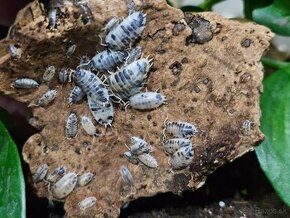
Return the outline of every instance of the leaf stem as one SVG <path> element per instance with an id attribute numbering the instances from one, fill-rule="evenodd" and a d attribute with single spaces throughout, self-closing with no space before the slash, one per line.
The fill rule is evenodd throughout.
<path id="1" fill-rule="evenodd" d="M 286 67 L 290 67 L 290 63 L 288 62 L 287 62 L 276 60 L 269 58 L 264 57 L 263 59 L 262 57 L 262 61 L 263 65 L 264 65 L 271 68 L 277 69 L 281 69 Z"/>

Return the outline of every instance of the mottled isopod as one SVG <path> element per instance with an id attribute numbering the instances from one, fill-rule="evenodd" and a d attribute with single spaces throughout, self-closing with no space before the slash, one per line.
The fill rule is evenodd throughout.
<path id="1" fill-rule="evenodd" d="M 84 210 L 90 207 L 91 207 L 96 203 L 97 199 L 94 197 L 88 197 L 82 200 L 82 201 L 78 203 L 79 208 L 82 210 Z"/>
<path id="2" fill-rule="evenodd" d="M 67 167 L 61 166 L 59 167 L 58 167 L 47 176 L 46 180 L 49 182 L 54 183 L 58 181 L 66 172 L 67 169 L 65 168 Z"/>
<path id="3" fill-rule="evenodd" d="M 89 172 L 85 173 L 83 175 L 79 176 L 77 184 L 80 186 L 84 186 L 86 185 L 93 179 L 94 175 L 93 173 Z"/>
<path id="4" fill-rule="evenodd" d="M 67 82 L 69 73 L 68 72 L 66 68 L 61 68 L 61 70 L 59 72 L 59 81 L 61 84 L 65 84 Z"/>
<path id="5" fill-rule="evenodd" d="M 158 166 L 158 164 L 156 160 L 152 155 L 144 153 L 145 154 L 138 155 L 137 157 L 139 161 L 145 165 L 150 168 L 157 168 Z"/>
<path id="6" fill-rule="evenodd" d="M 73 172 L 71 172 L 66 174 L 51 187 L 51 191 L 54 198 L 61 199 L 65 198 L 67 196 L 72 192 L 75 187 L 77 183 L 77 174 Z"/>
<path id="7" fill-rule="evenodd" d="M 47 164 L 43 164 L 39 166 L 33 176 L 33 182 L 37 183 L 38 182 L 42 180 L 43 180 L 46 175 L 48 171 L 48 166 Z"/>
<path id="8" fill-rule="evenodd" d="M 85 24 L 89 22 L 93 22 L 95 20 L 92 12 L 89 6 L 88 1 L 89 0 L 74 0 L 75 4 L 79 9 L 80 14 L 82 15 L 82 19 Z"/>
<path id="9" fill-rule="evenodd" d="M 128 104 L 135 109 L 143 110 L 147 110 L 156 108 L 166 103 L 166 97 L 163 95 L 159 93 L 155 92 L 140 92 L 142 93 L 138 93 L 130 97 L 129 100 Z"/>
<path id="10" fill-rule="evenodd" d="M 123 180 L 126 185 L 130 186 L 134 186 L 134 182 L 133 177 L 129 170 L 126 166 L 122 165 L 119 171 Z"/>
<path id="11" fill-rule="evenodd" d="M 145 14 L 141 12 L 134 12 L 127 17 L 119 24 L 113 28 L 109 31 L 105 38 L 105 43 L 111 48 L 119 50 L 125 49 L 130 47 L 141 34 L 145 27 L 146 23 L 146 14 Z"/>
<path id="12" fill-rule="evenodd" d="M 142 48 L 139 46 L 136 47 L 130 51 L 127 59 L 126 62 L 127 65 L 137 60 L 141 57 L 142 53 Z"/>
<path id="13" fill-rule="evenodd" d="M 175 152 L 170 159 L 170 161 L 169 162 L 172 168 L 178 170 L 178 169 L 182 169 L 186 167 L 192 163 L 194 153 L 193 148 L 192 146 L 185 146 L 187 147 L 182 147 Z"/>
<path id="14" fill-rule="evenodd" d="M 192 146 L 191 140 L 184 138 L 172 138 L 174 139 L 169 139 L 164 141 L 163 143 L 163 147 L 166 153 L 171 154 L 175 153 L 176 151 L 182 147 L 191 146 Z"/>
<path id="15" fill-rule="evenodd" d="M 128 55 L 128 52 L 122 51 L 104 50 L 93 57 L 90 64 L 92 68 L 96 69 L 94 70 L 104 71 L 108 71 L 113 70 L 125 62 Z"/>
<path id="16" fill-rule="evenodd" d="M 41 96 L 37 102 L 37 106 L 45 106 L 52 102 L 56 97 L 57 95 L 57 91 L 55 90 L 49 90 Z"/>
<path id="17" fill-rule="evenodd" d="M 72 55 L 75 51 L 77 46 L 74 44 L 72 45 L 68 48 L 68 49 L 66 53 L 66 55 L 68 58 L 72 56 Z"/>
<path id="18" fill-rule="evenodd" d="M 134 155 L 139 155 L 145 153 L 149 153 L 151 149 L 151 148 L 148 144 L 147 142 L 142 139 L 138 137 L 134 137 L 136 136 L 132 137 L 131 138 L 132 145 L 130 147 L 130 152 Z"/>
<path id="19" fill-rule="evenodd" d="M 197 134 L 198 130 L 197 129 L 193 124 L 185 122 L 181 122 L 177 121 L 179 122 L 167 122 L 165 125 L 165 132 L 166 132 L 173 135 L 174 137 L 185 138 L 189 138 Z"/>
<path id="20" fill-rule="evenodd" d="M 88 135 L 95 136 L 97 135 L 96 130 L 96 128 L 89 117 L 85 116 L 82 116 L 81 119 L 81 124 L 83 128 Z"/>
<path id="21" fill-rule="evenodd" d="M 57 15 L 57 11 L 60 10 L 58 9 L 64 5 L 64 1 L 62 0 L 52 0 L 50 1 L 49 2 L 48 18 L 49 20 L 48 28 L 51 30 L 55 28 L 56 28 Z"/>
<path id="22" fill-rule="evenodd" d="M 127 151 L 123 153 L 123 155 L 127 160 L 133 164 L 137 165 L 139 162 L 140 161 L 136 158 L 137 157 L 130 152 L 131 151 Z"/>
<path id="23" fill-rule="evenodd" d="M 17 79 L 12 82 L 11 87 L 14 88 L 22 88 L 24 89 L 37 88 L 39 85 L 35 80 L 27 78 L 20 78 L 22 79 Z"/>
<path id="24" fill-rule="evenodd" d="M 70 138 L 74 138 L 76 136 L 77 130 L 77 123 L 78 121 L 76 113 L 72 112 L 71 112 L 66 122 L 66 126 L 65 130 L 66 134 L 66 137 Z"/>
<path id="25" fill-rule="evenodd" d="M 21 58 L 22 52 L 22 50 L 14 45 L 13 44 L 9 44 L 7 49 L 9 53 L 13 58 L 17 58 L 17 59 Z"/>
<path id="26" fill-rule="evenodd" d="M 83 92 L 79 86 L 75 86 L 70 93 L 69 98 L 68 97 L 69 104 L 77 103 L 79 101 L 86 95 L 84 91 Z"/>
<path id="27" fill-rule="evenodd" d="M 44 73 L 42 79 L 44 82 L 48 82 L 52 80 L 56 72 L 56 68 L 54 66 L 50 66 L 46 68 Z"/>

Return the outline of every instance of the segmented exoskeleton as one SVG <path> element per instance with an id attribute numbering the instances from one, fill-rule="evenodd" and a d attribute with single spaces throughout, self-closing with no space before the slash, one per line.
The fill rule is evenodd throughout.
<path id="1" fill-rule="evenodd" d="M 179 121 L 177 122 L 169 122 L 165 124 L 165 132 L 166 132 L 173 135 L 174 137 L 185 138 L 189 138 L 197 134 L 198 130 L 197 129 L 193 124 L 185 122 L 181 122 Z"/>
<path id="2" fill-rule="evenodd" d="M 75 86 L 70 93 L 69 98 L 68 97 L 69 104 L 76 103 L 82 99 L 86 94 L 84 91 L 83 92 L 79 86 Z"/>
<path id="3" fill-rule="evenodd" d="M 154 109 L 166 103 L 166 97 L 163 95 L 159 93 L 155 92 L 140 92 L 142 93 L 138 93 L 130 97 L 129 100 L 128 104 L 135 109 L 144 110 Z"/>
<path id="4" fill-rule="evenodd" d="M 17 79 L 12 82 L 11 87 L 14 88 L 19 88 L 26 89 L 37 88 L 39 85 L 35 80 L 27 78 L 20 78 L 22 79 Z"/>
<path id="5" fill-rule="evenodd" d="M 176 151 L 182 147 L 191 146 L 192 146 L 191 140 L 184 138 L 172 138 L 174 139 L 169 139 L 164 141 L 163 143 L 163 147 L 166 153 L 171 154 L 175 153 Z"/>
<path id="6" fill-rule="evenodd" d="M 72 112 L 71 112 L 66 122 L 66 126 L 65 130 L 66 134 L 66 137 L 70 138 L 74 138 L 76 136 L 77 132 L 77 123 L 78 121 L 76 113 Z"/>
<path id="7" fill-rule="evenodd" d="M 175 152 L 170 159 L 169 162 L 172 168 L 178 170 L 178 169 L 182 169 L 186 167 L 192 163 L 194 153 L 193 148 L 192 146 L 184 146 L 186 147 L 182 147 Z"/>
<path id="8" fill-rule="evenodd" d="M 129 170 L 126 166 L 122 165 L 119 171 L 123 180 L 126 185 L 130 186 L 134 186 L 134 182 L 133 177 Z"/>

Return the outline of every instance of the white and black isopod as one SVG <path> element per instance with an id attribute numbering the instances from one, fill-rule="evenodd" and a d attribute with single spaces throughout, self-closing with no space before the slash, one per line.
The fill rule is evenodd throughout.
<path id="1" fill-rule="evenodd" d="M 185 122 L 181 122 L 179 121 L 177 122 L 167 122 L 165 125 L 165 132 L 166 132 L 173 135 L 174 137 L 185 138 L 189 138 L 193 136 L 198 132 L 197 128 L 193 124 Z"/>
<path id="2" fill-rule="evenodd" d="M 68 58 L 72 56 L 72 55 L 75 51 L 77 46 L 75 45 L 77 44 L 72 44 L 74 45 L 71 45 L 68 49 L 66 53 L 66 55 Z"/>
<path id="3" fill-rule="evenodd" d="M 118 50 L 129 48 L 141 34 L 145 27 L 146 23 L 146 14 L 145 14 L 141 12 L 134 12 L 124 19 L 121 23 L 116 26 L 107 34 L 105 38 L 105 42 L 110 48 Z"/>
<path id="4" fill-rule="evenodd" d="M 89 117 L 85 116 L 82 116 L 81 119 L 81 124 L 83 128 L 87 134 L 93 136 L 97 136 L 96 129 L 96 128 Z"/>
<path id="5" fill-rule="evenodd" d="M 130 51 L 127 59 L 126 62 L 127 65 L 137 60 L 141 57 L 142 53 L 142 48 L 139 46 L 138 46 L 134 48 Z"/>
<path id="6" fill-rule="evenodd" d="M 37 106 L 45 106 L 52 102 L 56 97 L 57 95 L 57 91 L 55 90 L 49 90 L 41 96 L 37 102 Z"/>
<path id="7" fill-rule="evenodd" d="M 145 154 L 138 155 L 137 157 L 139 161 L 145 165 L 150 168 L 157 168 L 158 166 L 158 164 L 156 160 L 152 155 L 144 153 Z"/>
<path id="8" fill-rule="evenodd" d="M 89 172 L 85 173 L 83 175 L 79 176 L 78 181 L 77 185 L 78 184 L 80 186 L 84 186 L 86 185 L 93 179 L 94 175 L 93 173 Z"/>
<path id="9" fill-rule="evenodd" d="M 17 59 L 21 58 L 22 52 L 22 50 L 14 45 L 13 44 L 9 44 L 7 49 L 9 53 L 13 58 L 17 58 Z"/>
<path id="10" fill-rule="evenodd" d="M 137 157 L 130 152 L 131 151 L 127 151 L 123 153 L 123 155 L 127 160 L 133 164 L 137 165 L 139 162 L 140 161 L 136 158 Z"/>
<path id="11" fill-rule="evenodd" d="M 39 85 L 35 80 L 27 78 L 20 78 L 22 79 L 17 79 L 12 82 L 11 87 L 14 88 L 20 88 L 24 89 L 37 88 Z"/>
<path id="12" fill-rule="evenodd" d="M 65 198 L 67 196 L 72 192 L 75 187 L 77 183 L 77 174 L 73 172 L 71 172 L 66 174 L 51 187 L 51 191 L 54 198 L 61 199 Z"/>
<path id="13" fill-rule="evenodd" d="M 139 92 L 145 84 L 148 73 L 149 70 L 152 64 L 151 65 L 151 60 L 146 59 L 142 58 L 124 67 L 119 71 L 115 73 L 110 75 L 107 80 L 109 85 L 112 92 L 124 99 L 127 99 L 133 95 Z"/>
<path id="14" fill-rule="evenodd" d="M 147 142 L 142 139 L 138 137 L 134 137 L 136 136 L 132 137 L 131 138 L 132 145 L 130 147 L 130 152 L 134 155 L 139 155 L 145 153 L 149 153 L 151 149 L 151 148 L 148 144 Z"/>
<path id="15" fill-rule="evenodd" d="M 69 98 L 68 97 L 69 104 L 77 103 L 78 102 L 86 95 L 84 91 L 83 92 L 79 86 L 75 86 L 70 93 Z"/>
<path id="16" fill-rule="evenodd" d="M 59 70 L 59 76 L 58 74 L 59 78 L 59 82 L 62 84 L 65 84 L 67 82 L 69 73 L 68 72 L 66 68 L 61 68 L 60 72 Z"/>
<path id="17" fill-rule="evenodd" d="M 48 82 L 52 80 L 56 72 L 56 68 L 54 66 L 50 66 L 46 68 L 44 73 L 42 79 L 44 82 Z"/>
<path id="18" fill-rule="evenodd" d="M 182 147 L 191 146 L 192 146 L 191 140 L 184 138 L 172 138 L 174 139 L 169 139 L 164 141 L 163 143 L 163 147 L 166 153 L 171 154 L 175 153 L 176 151 Z"/>
<path id="19" fill-rule="evenodd" d="M 47 176 L 46 180 L 49 182 L 54 183 L 60 179 L 66 172 L 67 169 L 65 168 L 67 167 L 61 166 L 59 167 L 58 167 Z"/>
<path id="20" fill-rule="evenodd" d="M 109 50 L 105 50 L 99 53 L 93 57 L 90 64 L 92 68 L 96 69 L 94 70 L 104 71 L 108 71 L 113 70 L 117 67 L 124 63 L 128 55 L 128 52 L 122 51 L 115 51 L 111 50 L 107 49 Z"/>
<path id="21" fill-rule="evenodd" d="M 140 92 L 142 93 L 138 93 L 130 97 L 129 100 L 128 104 L 135 109 L 143 110 L 147 110 L 156 108 L 166 103 L 166 97 L 163 95 L 159 93 L 155 92 Z"/>
<path id="22" fill-rule="evenodd" d="M 33 176 L 33 182 L 37 183 L 38 182 L 42 180 L 43 180 L 46 175 L 48 171 L 48 166 L 47 164 L 43 164 L 39 166 Z"/>
<path id="23" fill-rule="evenodd" d="M 82 201 L 78 203 L 79 208 L 82 210 L 84 210 L 90 207 L 91 207 L 96 203 L 97 199 L 94 197 L 88 197 L 82 200 Z"/>
<path id="24" fill-rule="evenodd" d="M 126 185 L 130 186 L 134 186 L 134 182 L 133 177 L 129 170 L 126 166 L 122 165 L 119 171 L 123 180 Z"/>
<path id="25" fill-rule="evenodd" d="M 178 170 L 178 169 L 182 169 L 186 167 L 192 163 L 194 153 L 193 148 L 192 146 L 185 146 L 187 147 L 182 147 L 175 152 L 170 159 L 169 162 L 172 168 Z"/>
<path id="26" fill-rule="evenodd" d="M 77 132 L 77 123 L 78 121 L 76 113 L 72 112 L 71 112 L 66 122 L 65 133 L 66 133 L 66 137 L 70 138 L 74 138 L 76 136 Z"/>

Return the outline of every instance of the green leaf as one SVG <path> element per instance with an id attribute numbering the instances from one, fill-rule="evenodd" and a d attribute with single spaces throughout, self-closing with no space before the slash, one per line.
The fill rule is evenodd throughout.
<path id="1" fill-rule="evenodd" d="M 265 7 L 273 3 L 273 0 L 244 0 L 244 13 L 246 18 L 248 19 L 252 19 L 252 14 L 253 10 L 258 8 Z"/>
<path id="2" fill-rule="evenodd" d="M 23 175 L 20 161 L 16 145 L 11 138 L 8 132 L 1 121 L 0 124 L 0 213 L 1 218 L 25 218 L 25 188 Z"/>
<path id="3" fill-rule="evenodd" d="M 261 130 L 265 133 L 266 137 L 265 141 L 261 143 L 261 145 L 256 148 L 256 153 L 261 166 L 266 175 L 271 182 L 274 188 L 283 201 L 290 207 L 290 132 L 290 67 L 282 69 L 271 75 L 264 81 L 264 92 L 261 98 L 261 107 L 262 111 L 261 124 Z"/>
<path id="4" fill-rule="evenodd" d="M 253 10 L 253 20 L 268 27 L 273 31 L 281 35 L 290 36 L 290 1 L 288 0 L 274 0 L 273 4 L 270 5 L 266 7 L 260 8 Z"/>
<path id="5" fill-rule="evenodd" d="M 197 6 L 199 7 L 206 11 L 212 11 L 213 4 L 214 6 L 215 4 L 223 1 L 225 0 L 205 0 L 200 4 Z"/>

